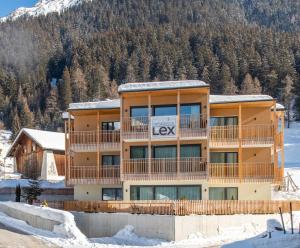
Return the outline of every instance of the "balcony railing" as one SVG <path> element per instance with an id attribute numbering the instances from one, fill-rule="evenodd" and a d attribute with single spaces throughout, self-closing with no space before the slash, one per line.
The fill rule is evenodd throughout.
<path id="1" fill-rule="evenodd" d="M 71 144 L 70 148 L 75 151 L 96 151 L 97 149 L 106 150 L 116 150 L 120 149 L 120 132 L 121 131 L 118 130 L 114 131 L 74 131 L 70 133 L 70 144 Z"/>
<path id="2" fill-rule="evenodd" d="M 118 166 L 107 166 L 100 168 L 95 167 L 97 166 L 71 166 L 70 169 L 70 176 L 69 181 L 71 184 L 74 183 L 93 183 L 114 184 L 119 184 L 120 182 L 120 167 Z"/>
<path id="3" fill-rule="evenodd" d="M 243 125 L 241 128 L 241 146 L 262 145 L 272 145 L 274 142 L 274 125 Z M 229 126 L 216 126 L 210 127 L 210 146 L 213 147 L 236 146 L 240 145 L 239 144 L 239 125 L 231 125 Z"/>
<path id="4" fill-rule="evenodd" d="M 202 114 L 203 115 L 180 115 L 179 125 L 179 130 L 176 131 L 179 132 L 179 137 L 183 138 L 194 137 L 207 137 L 207 120 L 206 115 Z M 151 125 L 151 121 L 148 116 L 143 116 L 139 117 L 123 117 L 123 139 L 133 139 L 137 140 L 142 139 L 149 139 L 149 128 Z"/>
<path id="5" fill-rule="evenodd" d="M 272 163 L 256 162 L 258 163 L 242 163 L 241 168 L 238 163 L 210 163 L 208 167 L 209 169 L 209 179 L 230 179 L 255 180 L 274 180 L 274 164 Z M 242 170 L 240 174 L 240 169 Z"/>
<path id="6" fill-rule="evenodd" d="M 163 180 L 176 179 L 196 179 L 205 178 L 206 174 L 207 165 L 206 158 L 194 157 L 196 158 L 183 158 L 179 160 L 173 158 L 155 159 L 156 158 L 148 159 L 131 159 L 123 160 L 123 171 L 122 178 L 128 180 L 148 180 L 146 179 L 154 180 L 165 179 Z"/>

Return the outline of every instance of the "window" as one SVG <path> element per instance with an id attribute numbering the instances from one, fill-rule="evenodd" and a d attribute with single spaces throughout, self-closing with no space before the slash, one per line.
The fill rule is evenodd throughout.
<path id="1" fill-rule="evenodd" d="M 201 104 L 182 104 L 180 107 L 180 114 L 183 115 L 192 115 L 199 116 L 201 113 Z"/>
<path id="2" fill-rule="evenodd" d="M 194 145 L 181 145 L 180 150 L 180 157 L 183 158 L 200 157 L 201 157 L 201 145 L 196 144 Z"/>
<path id="3" fill-rule="evenodd" d="M 210 187 L 209 190 L 209 200 L 238 200 L 238 188 L 236 187 Z"/>
<path id="4" fill-rule="evenodd" d="M 123 193 L 122 188 L 103 188 L 102 191 L 102 200 L 108 201 L 111 200 L 122 200 L 123 198 Z"/>
<path id="5" fill-rule="evenodd" d="M 130 199 L 133 200 L 201 200 L 201 185 L 197 185 L 199 186 L 131 186 L 130 191 Z"/>
<path id="6" fill-rule="evenodd" d="M 105 166 L 112 166 L 110 165 L 116 166 L 120 166 L 120 156 L 118 155 L 103 155 L 102 158 L 102 165 Z"/>
<path id="7" fill-rule="evenodd" d="M 116 121 L 112 122 L 102 122 L 102 130 L 110 131 L 111 130 L 120 130 L 120 123 L 119 121 Z"/>
<path id="8" fill-rule="evenodd" d="M 153 106 L 153 116 L 168 116 L 177 115 L 177 109 L 176 105 L 165 105 L 163 106 Z"/>
<path id="9" fill-rule="evenodd" d="M 238 125 L 238 117 L 236 116 L 232 116 L 234 117 L 211 117 L 210 120 L 210 125 L 213 126 L 227 126 Z"/>
<path id="10" fill-rule="evenodd" d="M 154 146 L 153 149 L 153 158 L 176 158 L 177 156 L 177 150 L 176 146 Z"/>
<path id="11" fill-rule="evenodd" d="M 130 111 L 131 117 L 148 117 L 148 107 L 143 106 L 139 107 L 141 106 L 137 107 L 131 107 Z"/>
<path id="12" fill-rule="evenodd" d="M 236 152 L 211 152 L 210 155 L 210 159 L 211 163 L 238 163 L 238 153 Z"/>
<path id="13" fill-rule="evenodd" d="M 130 147 L 130 158 L 133 159 L 143 159 L 148 158 L 148 150 L 146 146 L 134 146 Z"/>

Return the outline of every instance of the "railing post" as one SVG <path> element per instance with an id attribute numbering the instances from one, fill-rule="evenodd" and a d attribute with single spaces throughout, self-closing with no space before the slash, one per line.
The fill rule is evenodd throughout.
<path id="1" fill-rule="evenodd" d="M 100 177 L 100 151 L 99 147 L 100 137 L 99 138 L 100 134 L 100 124 L 99 115 L 99 111 L 97 111 L 97 132 L 96 136 L 97 144 L 96 146 L 97 150 L 97 161 L 96 174 L 96 178 L 99 179 Z"/>
<path id="2" fill-rule="evenodd" d="M 151 114 L 152 109 L 151 106 L 151 95 L 149 92 L 148 99 L 148 174 L 150 179 L 151 177 L 151 154 L 152 156 L 151 149 L 151 133 L 152 131 L 151 118 L 152 112 Z"/>
<path id="3" fill-rule="evenodd" d="M 181 133 L 180 126 L 180 92 L 181 91 L 177 90 L 177 128 L 176 136 L 177 142 L 177 172 L 176 170 L 177 177 L 178 179 L 180 172 L 180 141 L 180 131 Z"/>

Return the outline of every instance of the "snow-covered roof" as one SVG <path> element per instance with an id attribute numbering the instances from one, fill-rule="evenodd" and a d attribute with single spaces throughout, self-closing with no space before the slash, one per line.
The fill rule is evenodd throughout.
<path id="1" fill-rule="evenodd" d="M 181 81 L 169 81 L 151 82 L 131 83 L 123 84 L 119 86 L 118 91 L 121 92 L 137 92 L 141 91 L 160 90 L 172 89 L 187 88 L 191 88 L 206 87 L 210 86 L 208 84 L 202 81 L 198 80 L 183 80 Z"/>
<path id="2" fill-rule="evenodd" d="M 69 115 L 71 119 L 74 119 L 74 116 L 71 115 L 67 112 L 63 112 L 62 114 L 62 118 L 65 119 L 69 119 Z"/>
<path id="3" fill-rule="evenodd" d="M 267 101 L 275 100 L 270 96 L 268 95 L 211 95 L 210 94 L 209 99 L 210 104 L 226 103 L 245 102 Z"/>
<path id="4" fill-rule="evenodd" d="M 282 104 L 278 103 L 276 103 L 276 110 L 280 111 L 284 111 L 285 109 L 285 108 Z"/>
<path id="5" fill-rule="evenodd" d="M 18 141 L 22 134 L 26 135 L 39 145 L 39 146 L 45 150 L 65 151 L 65 134 L 63 133 L 47 131 L 32 129 L 26 128 L 22 128 L 24 129 L 21 129 L 7 153 L 7 156 L 12 156 L 11 152 L 12 152 L 14 147 L 18 142 Z"/>
<path id="6" fill-rule="evenodd" d="M 89 102 L 73 103 L 69 104 L 69 110 L 77 110 L 96 109 L 115 109 L 120 108 L 120 99 L 117 99 L 113 100 L 109 100 L 94 102 Z"/>

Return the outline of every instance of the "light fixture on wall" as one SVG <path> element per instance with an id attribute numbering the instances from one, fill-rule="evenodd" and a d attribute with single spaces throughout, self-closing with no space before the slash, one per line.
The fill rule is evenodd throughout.
<path id="1" fill-rule="evenodd" d="M 254 193 L 257 193 L 257 190 L 255 188 Z"/>

